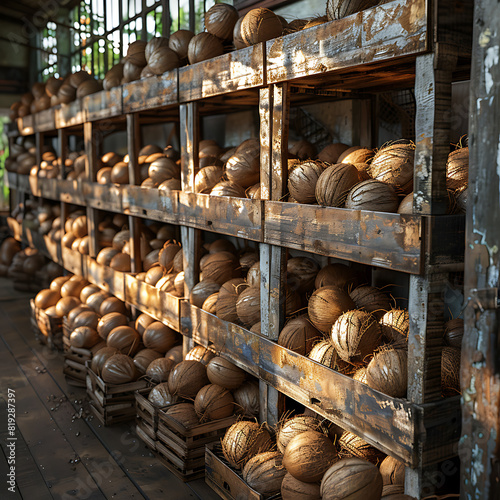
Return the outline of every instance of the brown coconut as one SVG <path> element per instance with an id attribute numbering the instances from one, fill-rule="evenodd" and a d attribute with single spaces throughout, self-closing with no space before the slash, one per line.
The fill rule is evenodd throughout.
<path id="1" fill-rule="evenodd" d="M 239 295 L 236 305 L 236 309 L 239 320 L 246 326 L 249 327 L 260 321 L 260 287 L 249 287 Z"/>
<path id="2" fill-rule="evenodd" d="M 145 313 L 141 313 L 137 318 L 134 325 L 135 328 L 141 337 L 142 337 L 147 327 L 157 320 Z"/>
<path id="3" fill-rule="evenodd" d="M 237 389 L 244 381 L 246 376 L 245 372 L 229 361 L 221 357 L 218 356 L 211 359 L 207 365 L 207 374 L 208 378 L 212 384 L 216 384 L 229 390 Z"/>
<path id="4" fill-rule="evenodd" d="M 230 391 L 223 387 L 215 384 L 208 384 L 199 390 L 195 397 L 194 404 L 195 410 L 199 418 L 201 423 L 226 418 L 232 415 L 234 411 L 234 400 Z"/>
<path id="5" fill-rule="evenodd" d="M 248 284 L 252 287 L 260 287 L 260 264 L 261 263 L 257 262 L 256 263 L 252 265 L 250 269 L 248 270 L 246 279 Z"/>
<path id="6" fill-rule="evenodd" d="M 405 473 L 405 464 L 402 462 L 392 457 L 388 456 L 381 462 L 379 469 L 381 475 L 383 480 L 383 486 L 392 484 L 399 485 L 404 485 Z"/>
<path id="7" fill-rule="evenodd" d="M 219 291 L 216 307 L 216 315 L 223 320 L 230 322 L 237 323 L 239 319 L 236 308 L 236 304 L 239 296 L 248 286 L 244 279 L 240 278 L 235 278 L 228 281 L 222 285 Z"/>
<path id="8" fill-rule="evenodd" d="M 147 66 L 152 74 L 159 75 L 172 70 L 179 67 L 180 63 L 179 57 L 176 52 L 175 52 L 166 46 L 163 46 L 156 49 L 151 55 Z"/>
<path id="9" fill-rule="evenodd" d="M 110 347 L 104 347 L 100 349 L 93 355 L 91 363 L 91 368 L 93 372 L 100 376 L 101 374 L 102 368 L 105 362 L 112 356 L 119 353 L 117 349 Z"/>
<path id="10" fill-rule="evenodd" d="M 262 495 L 272 495 L 280 492 L 282 482 L 286 472 L 282 464 L 282 454 L 276 451 L 271 451 L 258 454 L 251 458 L 244 467 L 242 473 L 243 478 L 250 487 Z"/>
<path id="11" fill-rule="evenodd" d="M 319 265 L 315 260 L 305 257 L 295 257 L 288 259 L 287 264 L 288 280 L 292 287 L 300 293 L 304 293 L 312 291 L 316 277 L 320 269 Z"/>
<path id="12" fill-rule="evenodd" d="M 169 392 L 174 395 L 185 398 L 194 398 L 200 389 L 209 383 L 209 382 L 206 372 L 206 368 L 201 362 L 192 360 L 186 360 L 176 365 L 170 373 L 168 381 L 169 388 Z"/>
<path id="13" fill-rule="evenodd" d="M 298 140 L 293 143 L 291 147 L 289 147 L 289 153 L 295 156 L 302 161 L 310 159 L 315 158 L 317 153 L 316 147 L 313 144 L 306 140 Z"/>
<path id="14" fill-rule="evenodd" d="M 313 416 L 298 415 L 287 420 L 281 424 L 277 432 L 277 436 L 276 440 L 278 449 L 281 453 L 285 453 L 286 448 L 289 442 L 295 437 L 303 432 L 312 431 L 316 431 L 325 434 L 327 433 L 327 429 L 323 426 L 321 421 Z"/>
<path id="15" fill-rule="evenodd" d="M 155 321 L 147 326 L 142 336 L 143 342 L 146 348 L 153 349 L 158 352 L 164 354 L 174 346 L 178 339 L 178 334 L 171 328 L 158 321 Z"/>
<path id="16" fill-rule="evenodd" d="M 308 355 L 309 358 L 328 367 L 347 374 L 350 370 L 349 365 L 340 358 L 334 346 L 330 342 L 323 340 L 314 345 Z"/>
<path id="17" fill-rule="evenodd" d="M 268 431 L 255 422 L 251 421 L 240 421 L 228 428 L 222 441 L 222 448 L 224 456 L 231 466 L 236 469 L 241 469 L 255 455 L 268 451 L 272 446 L 272 440 Z"/>
<path id="18" fill-rule="evenodd" d="M 162 354 L 152 349 L 142 349 L 134 356 L 133 361 L 137 369 L 140 374 L 145 374 L 147 369 L 151 362 L 159 358 L 164 359 Z"/>
<path id="19" fill-rule="evenodd" d="M 353 380 L 355 380 L 365 384 L 367 383 L 366 380 L 366 367 L 361 367 L 357 369 L 353 375 Z"/>
<path id="20" fill-rule="evenodd" d="M 234 254 L 223 251 L 209 255 L 200 265 L 203 276 L 203 281 L 206 280 L 214 282 L 222 285 L 231 279 L 238 277 L 239 273 L 238 267 L 239 263 L 237 258 Z"/>
<path id="21" fill-rule="evenodd" d="M 333 264 L 329 264 L 323 267 L 318 273 L 315 280 L 315 287 L 318 289 L 325 286 L 336 286 L 344 290 L 349 291 L 358 284 L 360 279 L 356 271 L 352 268 L 343 264 L 335 263 Z"/>
<path id="22" fill-rule="evenodd" d="M 356 309 L 361 309 L 374 315 L 379 320 L 383 317 L 385 313 L 391 309 L 391 301 L 388 295 L 378 288 L 366 285 L 364 285 L 356 288 L 350 292 L 350 296 L 356 305 Z"/>
<path id="23" fill-rule="evenodd" d="M 445 325 L 444 339 L 444 343 L 448 346 L 452 347 L 461 348 L 464 331 L 464 322 L 462 318 L 457 318 L 448 321 Z"/>
<path id="24" fill-rule="evenodd" d="M 169 393 L 168 388 L 168 383 L 162 382 L 155 386 L 150 392 L 148 396 L 148 401 L 150 401 L 155 407 L 162 408 L 172 404 L 176 402 L 177 398 Z"/>
<path id="25" fill-rule="evenodd" d="M 382 336 L 381 330 L 376 318 L 366 311 L 352 310 L 341 315 L 334 324 L 331 331 L 331 339 L 334 346 L 341 359 L 351 364 L 360 364 L 364 362 L 368 356 L 371 356 L 375 350 L 380 345 Z"/>
<path id="26" fill-rule="evenodd" d="M 345 204 L 345 208 L 357 210 L 368 210 L 382 212 L 397 212 L 399 205 L 399 198 L 396 192 L 392 186 L 384 182 L 378 181 L 373 179 L 369 179 L 357 184 L 350 190 Z"/>
<path id="27" fill-rule="evenodd" d="M 446 183 L 447 189 L 455 191 L 460 190 L 467 186 L 468 182 L 469 154 L 469 147 L 463 147 L 451 152 L 448 156 L 446 167 Z"/>
<path id="28" fill-rule="evenodd" d="M 308 482 L 316 482 L 320 480 L 327 469 L 338 460 L 337 452 L 334 445 L 326 435 L 321 432 L 313 431 L 307 431 L 299 434 L 292 438 L 287 445 L 283 457 L 283 464 L 286 469 L 292 476 L 301 481 Z"/>
<path id="29" fill-rule="evenodd" d="M 373 150 L 367 148 L 363 148 L 358 146 L 354 146 L 345 150 L 343 153 L 341 153 L 337 160 L 337 163 L 364 164 L 368 163 L 374 155 Z"/>
<path id="30" fill-rule="evenodd" d="M 87 326 L 81 326 L 74 329 L 71 334 L 69 340 L 70 343 L 73 347 L 89 349 L 95 345 L 100 341 L 100 337 L 95 329 Z"/>
<path id="31" fill-rule="evenodd" d="M 320 489 L 320 482 L 308 483 L 296 479 L 288 472 L 284 477 L 281 486 L 281 496 L 282 500 L 321 500 Z"/>
<path id="32" fill-rule="evenodd" d="M 195 193 L 209 194 L 212 190 L 221 180 L 224 173 L 221 167 L 215 166 L 208 166 L 203 168 L 196 174 L 195 179 Z"/>
<path id="33" fill-rule="evenodd" d="M 310 352 L 315 343 L 322 338 L 322 334 L 313 326 L 306 314 L 304 314 L 288 321 L 280 332 L 278 339 L 278 344 L 299 354 L 306 355 Z"/>
<path id="34" fill-rule="evenodd" d="M 339 442 L 341 456 L 346 457 L 351 457 L 353 456 L 367 461 L 377 465 L 383 460 L 384 454 L 369 444 L 353 433 L 346 431 L 341 435 Z"/>
<path id="35" fill-rule="evenodd" d="M 316 184 L 315 194 L 318 204 L 325 206 L 340 207 L 344 207 L 348 194 L 352 187 L 360 181 L 358 171 L 354 165 L 348 164 L 337 163 L 325 169 L 321 174 Z"/>
<path id="36" fill-rule="evenodd" d="M 147 368 L 146 372 L 146 376 L 150 378 L 154 382 L 159 383 L 163 382 L 167 382 L 170 372 L 175 365 L 174 360 L 162 357 L 164 358 L 158 358 L 152 361 Z"/>
<path id="37" fill-rule="evenodd" d="M 35 298 L 35 306 L 41 309 L 46 309 L 52 306 L 56 306 L 56 305 L 61 298 L 61 294 L 55 290 L 44 289 L 37 294 Z"/>
<path id="38" fill-rule="evenodd" d="M 191 349 L 185 356 L 185 360 L 193 360 L 201 362 L 203 365 L 207 366 L 210 361 L 216 356 L 212 351 L 205 347 L 201 345 L 197 345 Z"/>
<path id="39" fill-rule="evenodd" d="M 321 481 L 321 487 L 320 491 L 322 500 L 338 500 L 347 499 L 380 500 L 382 492 L 382 478 L 377 467 L 368 461 L 353 457 L 340 460 L 329 468 L 325 473 Z"/>
<path id="40" fill-rule="evenodd" d="M 257 381 L 252 380 L 248 380 L 233 391 L 233 398 L 234 396 L 236 410 L 246 416 L 251 417 L 258 416 L 260 407 L 259 396 L 260 398 L 259 389 L 259 385 Z"/>
<path id="41" fill-rule="evenodd" d="M 247 46 L 253 45 L 281 36 L 283 29 L 281 22 L 277 15 L 270 10 L 265 8 L 257 8 L 251 10 L 244 16 L 240 26 L 240 32 L 243 43 Z"/>
<path id="42" fill-rule="evenodd" d="M 189 43 L 187 56 L 190 64 L 193 64 L 222 55 L 224 51 L 223 45 L 221 40 L 215 36 L 207 32 L 202 32 L 192 37 Z"/>
<path id="43" fill-rule="evenodd" d="M 407 310 L 403 309 L 392 309 L 384 314 L 380 320 L 381 329 L 384 336 L 389 342 L 394 342 L 399 343 L 407 341 L 409 332 L 409 314 Z"/>
<path id="44" fill-rule="evenodd" d="M 403 215 L 409 215 L 413 214 L 413 199 L 414 195 L 412 191 L 404 197 L 402 201 L 400 203 L 398 208 L 397 213 Z"/>
<path id="45" fill-rule="evenodd" d="M 203 303 L 201 308 L 205 311 L 212 314 L 216 315 L 216 308 L 218 297 L 218 292 L 216 292 L 207 297 Z"/>
<path id="46" fill-rule="evenodd" d="M 232 182 L 244 188 L 248 188 L 258 182 L 260 178 L 260 158 L 258 149 L 244 148 L 236 151 L 234 155 L 229 158 L 225 166 L 225 171 L 228 181 Z"/>
<path id="47" fill-rule="evenodd" d="M 101 371 L 101 376 L 104 381 L 111 384 L 121 384 L 134 381 L 139 375 L 131 357 L 123 354 L 115 354 L 106 360 Z"/>
<path id="48" fill-rule="evenodd" d="M 316 204 L 316 196 L 315 192 L 317 183 L 320 176 L 327 167 L 327 165 L 319 161 L 307 160 L 300 163 L 294 165 L 294 166 L 288 175 L 288 187 L 291 195 L 298 203 Z"/>
<path id="49" fill-rule="evenodd" d="M 338 159 L 343 152 L 350 148 L 350 147 L 344 144 L 340 143 L 334 143 L 329 145 L 328 145 L 323 148 L 318 155 L 318 159 L 323 162 L 331 164 L 335 164 L 338 163 Z"/>
<path id="50" fill-rule="evenodd" d="M 181 64 L 185 64 L 187 62 L 188 52 L 188 48 L 190 40 L 194 37 L 194 33 L 188 30 L 179 30 L 170 35 L 169 41 L 169 48 L 176 52 L 180 60 Z"/>
<path id="51" fill-rule="evenodd" d="M 335 286 L 324 286 L 315 291 L 309 300 L 308 307 L 308 313 L 311 323 L 321 332 L 325 334 L 329 333 L 332 326 L 341 314 L 355 308 L 355 304 L 346 292 Z"/>
<path id="52" fill-rule="evenodd" d="M 124 326 L 128 325 L 128 321 L 127 317 L 123 314 L 117 312 L 113 312 L 105 315 L 100 318 L 97 327 L 97 331 L 99 335 L 102 339 L 106 340 L 110 333 L 116 328 L 120 326 Z"/>
<path id="53" fill-rule="evenodd" d="M 414 159 L 415 145 L 410 142 L 401 141 L 401 142 L 382 147 L 373 158 L 370 167 L 370 174 L 372 178 L 390 184 L 397 190 L 406 194 L 410 193 L 413 189 L 413 181 Z"/>
<path id="54" fill-rule="evenodd" d="M 444 397 L 448 397 L 460 394 L 460 377 L 461 355 L 461 350 L 454 347 L 447 347 L 443 347 L 441 358 L 441 381 L 442 393 Z"/>
<path id="55" fill-rule="evenodd" d="M 116 327 L 108 336 L 106 340 L 108 346 L 118 348 L 121 353 L 133 356 L 139 349 L 141 337 L 136 330 L 128 326 L 125 325 Z"/>
<path id="56" fill-rule="evenodd" d="M 205 27 L 206 31 L 222 40 L 232 40 L 234 27 L 239 18 L 238 11 L 231 5 L 220 3 L 212 6 L 205 14 Z"/>
<path id="57" fill-rule="evenodd" d="M 62 318 L 67 315 L 70 311 L 82 303 L 80 301 L 77 297 L 69 297 L 61 298 L 56 304 L 56 312 L 57 316 Z"/>
<path id="58" fill-rule="evenodd" d="M 406 396 L 407 386 L 407 373 L 408 357 L 406 349 L 383 348 L 380 352 L 376 353 L 368 365 L 366 372 L 366 382 L 370 387 L 390 396 L 397 398 L 402 398 Z"/>
<path id="59" fill-rule="evenodd" d="M 113 257 L 119 253 L 119 250 L 116 249 L 111 247 L 106 247 L 108 248 L 103 248 L 98 254 L 96 258 L 96 262 L 101 265 L 105 266 L 109 266 Z"/>
<path id="60" fill-rule="evenodd" d="M 169 418 L 174 420 L 180 424 L 187 429 L 191 428 L 200 424 L 199 420 L 193 404 L 191 403 L 178 403 L 164 410 L 164 412 Z"/>
<path id="61" fill-rule="evenodd" d="M 173 269 L 173 262 L 176 255 L 181 249 L 180 245 L 176 243 L 171 241 L 167 241 L 162 248 L 159 253 L 159 265 L 163 268 L 164 274 L 170 273 Z"/>
<path id="62" fill-rule="evenodd" d="M 72 328 L 76 328 L 80 326 L 84 326 L 89 327 L 96 331 L 99 320 L 99 315 L 91 310 L 89 311 L 83 311 L 76 317 L 72 323 Z"/>
<path id="63" fill-rule="evenodd" d="M 233 182 L 229 181 L 221 181 L 215 185 L 212 190 L 210 194 L 213 196 L 226 196 L 233 197 L 246 198 L 246 196 L 244 188 L 237 184 Z"/>

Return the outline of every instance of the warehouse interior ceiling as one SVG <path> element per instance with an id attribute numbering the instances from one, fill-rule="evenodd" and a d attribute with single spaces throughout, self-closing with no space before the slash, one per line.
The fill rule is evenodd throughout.
<path id="1" fill-rule="evenodd" d="M 63 0 L 54 0 L 50 1 L 42 0 L 2 0 L 0 3 L 0 17 L 1 17 L 7 20 L 16 20 L 20 22 L 27 20 L 31 21 L 35 19 L 35 15 L 45 22 L 52 19 L 57 12 L 59 8 L 69 9 L 78 4 L 79 0 L 71 0 L 67 1 Z"/>

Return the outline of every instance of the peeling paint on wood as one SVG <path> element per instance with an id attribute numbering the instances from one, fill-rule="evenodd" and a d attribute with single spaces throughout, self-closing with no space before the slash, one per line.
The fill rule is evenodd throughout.
<path id="1" fill-rule="evenodd" d="M 123 113 L 146 111 L 155 108 L 170 106 L 174 105 L 178 103 L 178 90 L 177 86 L 178 74 L 178 70 L 175 69 L 160 76 L 153 76 L 128 83 L 122 86 L 122 101 Z"/>

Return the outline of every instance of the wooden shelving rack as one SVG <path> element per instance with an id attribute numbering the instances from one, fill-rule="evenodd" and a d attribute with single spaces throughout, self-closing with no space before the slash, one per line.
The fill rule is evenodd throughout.
<path id="1" fill-rule="evenodd" d="M 448 273 L 463 270 L 465 217 L 446 215 L 445 163 L 448 155 L 452 81 L 469 78 L 472 31 L 472 2 L 395 0 L 354 15 L 151 78 L 144 79 L 18 120 L 19 135 L 35 134 L 40 155 L 44 134 L 57 134 L 63 163 L 67 150 L 67 136 L 74 133 L 83 134 L 88 161 L 85 181 L 40 179 L 8 173 L 10 189 L 61 202 L 65 215 L 67 203 L 84 206 L 87 212 L 92 243 L 89 257 L 81 255 L 23 231 L 23 240 L 43 251 L 51 259 L 181 332 L 187 349 L 193 341 L 208 346 L 261 380 L 261 417 L 271 422 L 278 421 L 283 393 L 407 464 L 405 492 L 418 498 L 428 485 L 426 471 L 438 462 L 456 455 L 460 429 L 460 397 L 441 399 L 440 358 L 444 318 L 443 285 Z M 281 202 L 286 190 L 289 105 L 308 101 L 314 95 L 370 93 L 414 86 L 417 104 L 414 191 L 414 215 L 407 216 Z M 275 343 L 284 320 L 280 293 L 285 283 L 286 249 L 297 249 L 410 274 L 409 305 L 410 319 L 408 399 L 391 398 Z M 97 264 L 97 210 L 128 214 L 130 220 L 133 272 L 141 271 L 137 244 L 140 218 L 180 225 L 187 295 L 198 279 L 198 241 L 203 230 L 251 240 L 260 244 L 262 336 L 230 323 L 136 280 L 132 274 L 117 272 Z M 237 107 L 259 107 L 260 122 L 262 199 L 218 198 L 194 193 L 194 177 L 197 170 L 200 116 L 229 111 Z M 139 186 L 140 125 L 170 120 L 180 122 L 183 190 L 169 195 Z M 127 130 L 130 185 L 103 186 L 96 183 L 96 162 L 99 145 L 99 131 L 120 128 Z"/>

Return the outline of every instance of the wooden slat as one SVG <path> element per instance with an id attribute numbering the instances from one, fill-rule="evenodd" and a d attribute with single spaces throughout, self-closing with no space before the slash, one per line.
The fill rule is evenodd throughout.
<path id="1" fill-rule="evenodd" d="M 268 243 L 362 263 L 411 273 L 420 273 L 421 259 L 421 219 L 417 216 L 404 216 L 396 214 L 353 210 L 283 202 L 265 201 L 264 206 L 265 221 L 264 228 L 264 241 Z"/>
<path id="2" fill-rule="evenodd" d="M 423 52 L 427 50 L 427 28 L 428 18 L 426 10 L 427 3 L 423 0 L 396 0 L 358 13 L 351 16 L 266 42 L 267 84 L 274 83 L 310 76 L 323 75 L 336 70 Z"/>
<path id="3" fill-rule="evenodd" d="M 95 209 L 109 211 L 116 213 L 123 213 L 121 185 L 107 184 L 105 185 L 94 182 L 87 182 L 85 181 L 81 183 L 83 191 L 83 199 L 86 200 L 86 205 Z"/>
<path id="4" fill-rule="evenodd" d="M 178 90 L 177 83 L 179 70 L 175 69 L 160 76 L 155 76 L 135 81 L 122 86 L 123 113 L 127 113 L 150 110 L 156 108 L 174 105 L 178 103 Z"/>
<path id="5" fill-rule="evenodd" d="M 83 124 L 85 121 L 85 113 L 82 106 L 82 99 L 78 99 L 68 104 L 62 104 L 58 107 L 55 108 L 55 120 L 56 128 L 64 128 Z"/>
<path id="6" fill-rule="evenodd" d="M 243 238 L 255 241 L 261 241 L 262 236 L 261 231 L 261 201 L 243 198 L 223 197 L 217 197 L 204 194 L 188 193 L 178 191 L 178 220 L 180 224 L 187 225 L 195 228 Z"/>
<path id="7" fill-rule="evenodd" d="M 90 282 L 96 284 L 102 289 L 107 291 L 121 300 L 125 300 L 125 278 L 126 274 L 115 270 L 109 267 L 100 265 L 92 258 L 89 257 L 85 259 L 86 261 L 86 273 L 85 275 Z"/>
<path id="8" fill-rule="evenodd" d="M 66 203 L 79 205 L 82 206 L 87 205 L 91 198 L 87 198 L 85 192 L 85 181 L 71 180 L 62 180 L 58 179 L 57 182 L 59 188 L 60 198 L 61 201 Z"/>
<path id="9" fill-rule="evenodd" d="M 63 267 L 74 274 L 81 276 L 86 276 L 87 268 L 87 259 L 80 253 L 64 247 L 62 249 Z"/>
<path id="10" fill-rule="evenodd" d="M 122 114 L 122 87 L 120 86 L 107 91 L 104 90 L 90 95 L 83 98 L 83 108 L 85 115 L 85 119 L 91 121 L 99 120 L 118 116 Z"/>
<path id="11" fill-rule="evenodd" d="M 49 109 L 38 112 L 34 115 L 34 123 L 36 131 L 42 132 L 46 132 L 55 130 L 56 126 L 55 125 L 55 112 L 54 108 L 49 108 Z"/>
<path id="12" fill-rule="evenodd" d="M 264 43 L 259 44 L 232 52 L 179 69 L 179 102 L 183 103 L 209 97 L 265 85 Z"/>
<path id="13" fill-rule="evenodd" d="M 129 215 L 155 220 L 172 224 L 178 223 L 178 200 L 177 191 L 167 194 L 155 188 L 146 188 L 138 186 L 128 185 L 121 186 L 122 206 L 123 212 Z"/>

